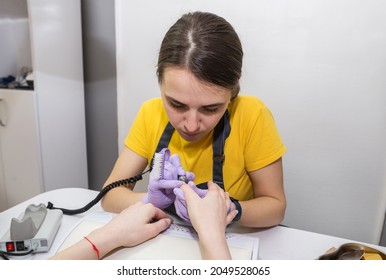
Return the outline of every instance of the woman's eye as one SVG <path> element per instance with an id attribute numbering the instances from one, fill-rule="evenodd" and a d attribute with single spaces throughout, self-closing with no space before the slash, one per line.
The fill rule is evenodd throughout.
<path id="1" fill-rule="evenodd" d="M 204 110 L 209 113 L 213 113 L 217 112 L 218 108 L 219 107 L 204 107 Z"/>
<path id="2" fill-rule="evenodd" d="M 170 106 L 176 109 L 177 109 L 181 110 L 185 108 L 185 105 L 177 103 L 171 102 L 169 102 Z"/>

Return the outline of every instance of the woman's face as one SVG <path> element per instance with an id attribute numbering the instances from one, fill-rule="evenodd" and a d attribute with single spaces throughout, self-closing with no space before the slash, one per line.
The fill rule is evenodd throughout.
<path id="1" fill-rule="evenodd" d="M 223 115 L 230 101 L 231 95 L 231 91 L 221 87 L 203 82 L 197 79 L 187 70 L 174 67 L 170 67 L 164 70 L 163 80 L 161 86 L 161 95 L 167 115 L 171 124 L 186 141 L 193 142 L 199 140 L 212 131 Z"/>

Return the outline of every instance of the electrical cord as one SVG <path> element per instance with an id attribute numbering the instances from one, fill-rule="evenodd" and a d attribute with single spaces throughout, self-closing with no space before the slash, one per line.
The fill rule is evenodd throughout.
<path id="1" fill-rule="evenodd" d="M 0 257 L 4 259 L 4 260 L 8 260 L 10 259 L 6 256 L 24 256 L 30 254 L 31 254 L 35 251 L 33 250 L 29 250 L 29 251 L 21 253 L 10 252 L 0 251 Z"/>
<path id="2" fill-rule="evenodd" d="M 87 211 L 101 200 L 104 195 L 109 191 L 114 188 L 137 182 L 138 181 L 143 179 L 143 175 L 151 171 L 151 168 L 150 168 L 139 175 L 125 179 L 116 181 L 111 183 L 101 190 L 97 196 L 93 200 L 83 207 L 78 209 L 69 209 L 54 207 L 53 203 L 49 202 L 48 203 L 46 208 L 49 209 L 58 209 L 62 211 L 64 215 L 74 215 L 86 212 Z"/>

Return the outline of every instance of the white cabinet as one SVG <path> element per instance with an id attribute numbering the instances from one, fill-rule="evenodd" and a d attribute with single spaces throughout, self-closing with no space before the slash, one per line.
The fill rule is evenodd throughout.
<path id="1" fill-rule="evenodd" d="M 0 89 L 0 114 L 3 124 L 0 128 L 0 211 L 12 206 L 38 193 L 59 188 L 79 187 L 88 188 L 84 99 L 81 23 L 81 5 L 80 0 L 26 0 L 29 39 L 23 40 L 11 34 L 16 40 L 11 40 L 6 33 L 2 34 L 2 44 L 8 43 L 8 47 L 2 47 L 2 50 L 11 50 L 7 55 L 3 53 L 9 59 L 7 65 L 29 66 L 20 64 L 20 59 L 24 59 L 24 64 L 28 64 L 29 56 L 34 76 L 34 90 L 20 90 Z M 16 19 L 10 18 L 7 23 L 19 26 L 23 19 Z M 5 65 L 0 64 L 0 71 L 2 75 L 13 69 L 4 69 Z M 23 45 L 18 48 L 17 42 L 29 42 L 30 46 Z M 0 33 L 8 29 L 0 26 Z M 12 5 L 13 0 L 6 0 L 2 5 L 7 2 Z M 6 16 L 1 14 L 2 20 Z M 31 53 L 25 55 L 26 51 Z"/>
<path id="2" fill-rule="evenodd" d="M 41 192 L 41 177 L 41 163 L 39 154 L 38 131 L 36 120 L 36 114 L 35 97 L 33 92 L 28 91 L 6 90 L 8 91 L 0 90 L 0 111 L 1 117 L 0 126 L 0 142 L 1 158 L 0 167 L 3 173 L 0 180 L 2 195 L 1 193 L 2 200 L 0 202 L 3 209 L 16 204 L 33 196 Z"/>

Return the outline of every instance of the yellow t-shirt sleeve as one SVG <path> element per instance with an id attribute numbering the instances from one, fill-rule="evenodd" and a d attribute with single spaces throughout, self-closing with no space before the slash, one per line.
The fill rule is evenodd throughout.
<path id="1" fill-rule="evenodd" d="M 262 168 L 272 163 L 284 155 L 286 149 L 281 138 L 271 111 L 265 105 L 262 101 L 255 97 L 251 96 L 243 96 L 238 100 L 234 110 L 238 110 L 233 115 L 232 127 L 231 128 L 234 135 L 239 135 L 239 139 L 234 139 L 233 147 L 232 151 L 236 151 L 234 145 L 239 145 L 243 148 L 237 152 L 243 153 L 243 157 L 245 168 L 248 172 Z"/>
<path id="2" fill-rule="evenodd" d="M 142 156 L 146 158 L 150 161 L 155 151 L 160 137 L 167 123 L 167 117 L 164 111 L 162 102 L 160 98 L 156 98 L 145 102 L 141 107 L 134 120 L 131 127 L 125 140 L 125 146 L 130 149 Z"/>
<path id="3" fill-rule="evenodd" d="M 261 110 L 256 122 L 254 133 L 251 133 L 250 138 L 248 142 L 246 146 L 246 152 L 245 156 L 247 165 L 246 166 L 247 171 L 251 171 L 259 169 L 268 165 L 272 163 L 284 155 L 286 148 L 283 143 L 274 120 L 273 116 L 268 108 L 264 106 Z M 256 143 L 256 145 L 249 145 L 248 143 Z"/>

